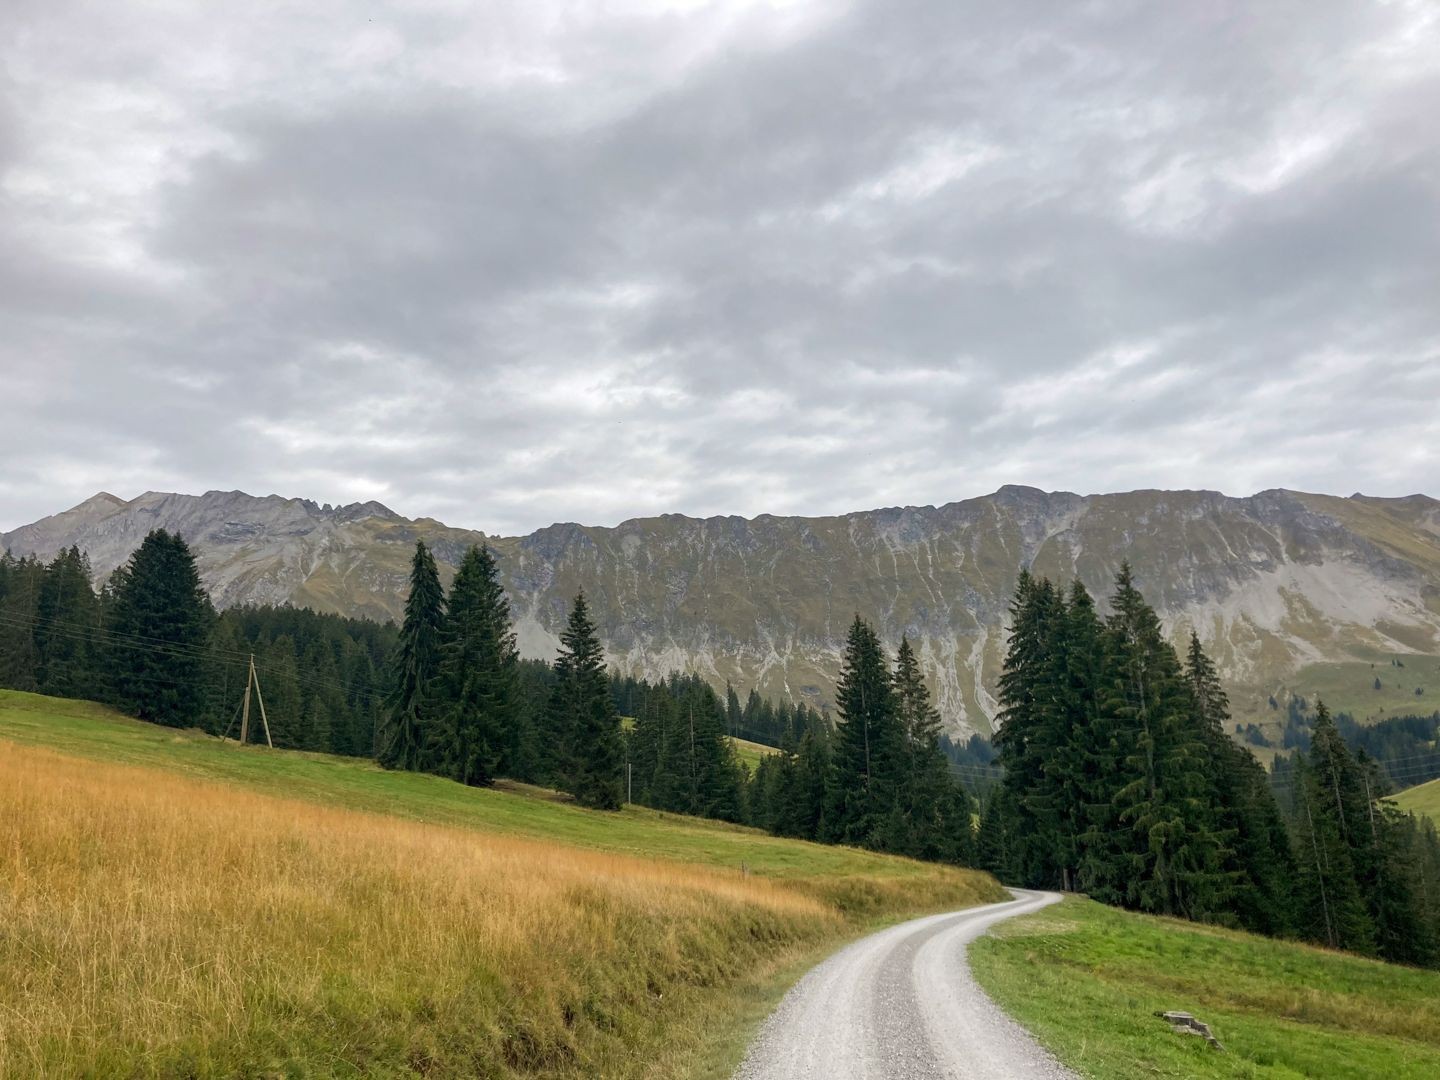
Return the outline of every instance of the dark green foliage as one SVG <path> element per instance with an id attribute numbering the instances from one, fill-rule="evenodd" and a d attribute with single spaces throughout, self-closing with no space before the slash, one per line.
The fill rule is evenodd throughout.
<path id="1" fill-rule="evenodd" d="M 857 616 L 851 625 L 836 694 L 839 721 L 834 751 L 834 773 L 833 816 L 829 822 L 833 839 L 885 849 L 900 846 L 904 813 L 898 802 L 905 747 L 897 713 L 893 686 L 885 655 L 874 629 Z"/>
<path id="2" fill-rule="evenodd" d="M 906 637 L 902 637 L 893 678 L 895 714 L 901 733 L 901 757 L 898 773 L 897 804 L 902 828 L 889 844 L 892 849 L 920 858 L 956 861 L 970 851 L 972 809 L 970 799 L 950 774 L 949 766 L 940 744 L 941 718 L 932 703 L 915 654 Z"/>
<path id="3" fill-rule="evenodd" d="M 1210 782 L 1205 741 L 1173 647 L 1163 637 L 1157 617 L 1134 586 L 1127 567 L 1121 568 L 1103 638 L 1104 655 L 1097 713 L 1111 719 L 1119 760 L 1120 782 L 1113 797 L 1122 833 L 1114 847 L 1120 876 L 1116 882 L 1125 903 L 1145 911 L 1195 918 L 1212 917 L 1226 907 L 1220 840 L 1215 830 L 1215 798 Z"/>
<path id="4" fill-rule="evenodd" d="M 289 607 L 249 606 L 222 611 L 211 639 L 208 662 L 207 730 L 238 736 L 238 715 L 246 678 L 248 656 L 253 654 L 276 746 L 373 757 L 385 689 L 377 673 L 385 670 L 396 650 L 397 634 L 395 626 Z M 251 741 L 263 741 L 256 704 L 252 701 Z"/>
<path id="5" fill-rule="evenodd" d="M 39 589 L 34 637 L 37 663 L 37 681 L 40 692 L 62 697 L 82 697 L 93 693 L 93 676 L 103 662 L 99 636 L 100 609 L 92 587 L 89 561 L 76 547 L 71 548 L 58 554 L 46 569 Z"/>
<path id="6" fill-rule="evenodd" d="M 1224 839 L 1231 910 L 1238 925 L 1275 936 L 1291 932 L 1294 905 L 1290 893 L 1294 867 L 1289 838 L 1263 769 L 1253 757 L 1224 733 L 1229 721 L 1229 703 L 1214 665 L 1202 648 L 1197 634 L 1192 633 L 1184 670 L 1195 718 L 1206 746 L 1216 829 Z M 1226 910 L 1217 908 L 1208 916 L 1225 920 Z"/>
<path id="7" fill-rule="evenodd" d="M 994 741 L 1005 770 L 1007 798 L 997 803 L 1014 815 L 1007 825 L 1007 858 L 1017 879 L 1040 886 L 1071 888 L 1079 880 L 1098 893 L 1106 892 L 1118 862 L 1113 851 L 1122 832 L 1114 799 L 1122 772 L 1118 752 L 1118 724 L 1097 721 L 1096 698 L 1102 667 L 1101 629 L 1088 593 L 1076 584 L 1069 604 L 1048 581 L 1021 573 L 1012 610 L 1012 632 L 1000 684 L 1001 726 Z M 1094 738 L 1102 730 L 1109 738 Z"/>
<path id="8" fill-rule="evenodd" d="M 39 597 L 46 569 L 34 558 L 16 559 L 6 552 L 0 555 L 0 685 L 15 689 L 33 691 L 38 690 L 39 658 L 35 635 Z"/>
<path id="9" fill-rule="evenodd" d="M 1377 801 L 1383 780 L 1377 767 L 1352 757 L 1323 708 L 1308 756 L 1297 763 L 1280 759 L 1276 789 L 1294 792 L 1294 812 L 1288 825 L 1257 762 L 1228 736 L 1232 720 L 1216 668 L 1192 633 L 1183 666 L 1124 567 L 1102 627 L 1084 590 L 1074 585 L 1065 598 L 1047 582 L 1022 573 L 1012 611 L 1013 631 L 1000 688 L 1004 723 L 995 740 L 1006 775 L 983 809 L 976 860 L 1004 878 L 1047 887 L 1076 887 L 1111 903 L 1281 935 L 1297 933 L 1325 943 L 1412 963 L 1433 962 L 1435 925 L 1427 915 L 1430 850 L 1422 828 Z"/>
<path id="10" fill-rule="evenodd" d="M 1362 779 L 1327 710 L 1320 704 L 1309 755 L 1298 764 L 1297 815 L 1301 933 L 1332 947 L 1364 953 L 1375 952 L 1375 928 L 1361 891 L 1360 870 L 1354 859 L 1354 841 L 1362 836 L 1368 813 Z"/>
<path id="11" fill-rule="evenodd" d="M 450 591 L 442 640 L 438 685 L 439 703 L 436 748 L 439 770 L 465 784 L 489 784 L 500 772 L 512 772 L 519 753 L 515 683 L 518 658 L 508 602 L 500 585 L 498 567 L 488 548 L 471 547 L 462 560 Z"/>
<path id="12" fill-rule="evenodd" d="M 744 773 L 725 731 L 725 707 L 712 688 L 698 677 L 677 675 L 653 687 L 640 682 L 635 726 L 627 741 L 628 760 L 633 770 L 635 801 L 660 809 L 733 821 L 742 820 Z"/>
<path id="13" fill-rule="evenodd" d="M 377 758 L 382 765 L 391 768 L 418 770 L 426 767 L 435 718 L 435 683 L 440 663 L 440 646 L 444 619 L 445 601 L 434 558 L 422 541 L 417 541 L 411 569 L 410 586 L 393 670 L 391 691 L 385 704 L 385 724 L 382 730 Z"/>
<path id="14" fill-rule="evenodd" d="M 551 692 L 546 725 L 552 759 L 548 771 L 583 805 L 600 809 L 619 809 L 623 794 L 623 754 L 618 713 L 613 702 L 603 662 L 601 647 L 583 593 L 577 595 L 566 629 L 561 634 L 561 652 L 555 663 L 555 683 Z"/>
<path id="15" fill-rule="evenodd" d="M 193 555 L 182 537 L 160 530 L 151 531 L 116 578 L 106 641 L 115 704 L 136 717 L 171 726 L 200 726 L 206 696 L 204 658 L 215 613 L 200 583 Z"/>

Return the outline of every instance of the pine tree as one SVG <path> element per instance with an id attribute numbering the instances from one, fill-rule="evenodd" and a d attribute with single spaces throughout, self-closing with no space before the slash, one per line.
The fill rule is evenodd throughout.
<path id="1" fill-rule="evenodd" d="M 8 551 L 0 555 L 0 686 L 32 692 L 38 689 L 39 657 L 35 639 L 35 631 L 38 614 L 38 600 L 45 572 L 43 566 L 34 558 L 14 559 Z"/>
<path id="2" fill-rule="evenodd" d="M 1141 910 L 1194 918 L 1209 914 L 1222 904 L 1221 850 L 1207 800 L 1206 747 L 1194 723 L 1194 712 L 1174 649 L 1164 640 L 1157 617 L 1134 585 L 1128 565 L 1121 567 L 1104 636 L 1104 662 L 1097 708 L 1110 716 L 1119 742 L 1122 782 L 1114 797 L 1121 834 L 1114 868 L 1125 903 Z"/>
<path id="3" fill-rule="evenodd" d="M 256 669 L 265 705 L 265 717 L 274 746 L 289 749 L 315 749 L 314 734 L 309 726 L 310 718 L 305 711 L 295 639 L 290 633 L 280 633 L 271 640 L 258 645 L 256 651 Z M 263 740 L 263 733 L 258 722 L 258 702 L 252 702 L 250 739 L 258 742 Z"/>
<path id="4" fill-rule="evenodd" d="M 670 809 L 666 787 L 673 774 L 665 754 L 668 747 L 668 737 L 674 722 L 674 700 L 665 686 L 653 687 L 646 685 L 638 708 L 634 727 L 625 740 L 627 762 L 631 769 L 631 781 L 636 802 L 660 809 Z"/>
<path id="5" fill-rule="evenodd" d="M 1274 935 L 1286 932 L 1291 924 L 1290 884 L 1294 869 L 1288 838 L 1262 769 L 1250 754 L 1225 734 L 1230 722 L 1228 701 L 1214 664 L 1205 653 L 1197 634 L 1192 631 L 1185 664 L 1185 679 L 1191 695 L 1195 723 L 1207 748 L 1217 835 L 1223 838 L 1229 885 L 1234 892 L 1229 904 L 1235 920 L 1245 928 Z M 1227 914 L 1214 904 L 1207 913 L 1221 917 Z"/>
<path id="6" fill-rule="evenodd" d="M 45 570 L 38 594 L 34 637 L 37 656 L 37 683 L 42 693 L 63 697 L 95 697 L 100 654 L 97 639 L 99 607 L 92 587 L 89 561 L 75 546 L 58 554 Z"/>
<path id="7" fill-rule="evenodd" d="M 816 725 L 805 731 L 799 741 L 792 769 L 785 775 L 788 782 L 781 795 L 783 804 L 782 819 L 791 835 L 807 839 L 820 840 L 831 832 L 826 818 L 833 767 L 831 737 L 825 727 Z"/>
<path id="8" fill-rule="evenodd" d="M 1102 627 L 1091 596 L 1079 579 L 1073 580 L 1060 625 L 1051 671 L 1056 697 L 1051 737 L 1054 747 L 1049 775 L 1055 802 L 1055 826 L 1058 845 L 1059 887 L 1068 890 L 1076 888 L 1081 877 L 1085 835 L 1092 822 L 1094 799 L 1111 797 L 1105 774 L 1108 747 L 1103 743 L 1101 729 L 1097 723 L 1096 697 L 1102 670 Z"/>
<path id="9" fill-rule="evenodd" d="M 621 774 L 623 752 L 618 715 L 610 695 L 601 648 L 583 593 L 577 595 L 566 629 L 561 633 L 561 652 L 555 664 L 556 681 L 550 697 L 548 728 L 559 745 L 560 780 L 581 805 L 602 809 L 619 809 L 624 789 Z"/>
<path id="10" fill-rule="evenodd" d="M 129 559 L 114 598 L 109 629 L 112 674 L 119 707 L 139 718 L 171 726 L 200 725 L 205 707 L 205 653 L 215 613 L 200 583 L 194 556 L 183 539 L 164 530 L 153 530 Z"/>
<path id="11" fill-rule="evenodd" d="M 916 857 L 938 859 L 955 846 L 955 834 L 960 830 L 970 831 L 968 804 L 962 821 L 955 820 L 954 784 L 949 775 L 949 766 L 940 744 L 942 725 L 940 714 L 933 705 L 916 656 L 906 636 L 902 636 L 894 676 L 894 697 L 896 717 L 903 738 L 898 798 L 906 826 L 895 848 Z"/>
<path id="12" fill-rule="evenodd" d="M 897 809 L 898 772 L 902 766 L 903 741 L 896 716 L 892 683 L 882 647 L 874 630 L 857 615 L 850 629 L 835 698 L 841 719 L 835 751 L 835 820 L 830 823 L 840 840 L 871 846 L 884 846 L 885 831 Z"/>
<path id="13" fill-rule="evenodd" d="M 440 660 L 440 644 L 445 607 L 444 595 L 434 558 L 422 541 L 417 541 L 410 576 L 410 588 L 391 680 L 391 688 L 385 703 L 385 717 L 377 760 L 387 768 L 419 770 L 426 766 L 428 759 L 428 743 L 433 731 L 435 682 Z"/>
<path id="14" fill-rule="evenodd" d="M 994 740 L 1005 770 L 1004 783 L 1011 796 L 1000 805 L 1015 815 L 1008 828 L 1010 866 L 1022 884 L 1051 888 L 1060 883 L 1066 851 L 1061 824 L 1066 815 L 1059 778 L 1060 757 L 1068 751 L 1067 719 L 1061 707 L 1062 652 L 1059 643 L 1065 620 L 1065 604 L 1050 582 L 1021 571 L 1011 609 L 1012 629 L 999 685 L 1000 725 Z"/>
<path id="15" fill-rule="evenodd" d="M 509 607 L 499 580 L 498 566 L 488 547 L 471 547 L 463 558 L 451 588 L 443 631 L 438 686 L 444 701 L 439 710 L 438 759 L 445 774 L 465 784 L 488 785 L 517 753 L 514 741 L 516 722 L 515 681 L 518 658 Z"/>
<path id="16" fill-rule="evenodd" d="M 1372 955 L 1375 950 L 1375 928 L 1362 893 L 1350 839 L 1366 824 L 1359 808 L 1364 801 L 1363 788 L 1352 758 L 1323 702 L 1318 704 L 1310 753 L 1298 763 L 1298 816 L 1302 933 L 1329 946 Z"/>

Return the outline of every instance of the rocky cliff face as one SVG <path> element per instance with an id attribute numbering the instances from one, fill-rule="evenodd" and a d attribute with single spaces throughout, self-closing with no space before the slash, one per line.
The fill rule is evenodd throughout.
<path id="1" fill-rule="evenodd" d="M 676 668 L 701 672 L 715 681 L 823 704 L 831 700 L 845 631 L 855 612 L 875 622 L 893 644 L 904 632 L 916 644 L 947 722 L 958 732 L 989 731 L 997 708 L 992 693 L 1003 653 L 1006 609 L 1020 566 L 1063 580 L 1077 576 L 1103 601 L 1120 560 L 1129 559 L 1141 587 L 1177 637 L 1196 627 L 1230 682 L 1237 716 L 1258 715 L 1293 673 L 1307 665 L 1369 660 L 1399 654 L 1440 654 L 1440 502 L 1426 497 L 1345 499 L 1278 490 L 1238 499 L 1209 492 L 1144 491 L 1086 497 L 1009 486 L 989 496 L 941 506 L 886 509 L 822 518 L 661 516 L 604 528 L 558 524 L 519 538 L 489 538 L 428 519 L 409 521 L 374 502 L 334 508 L 303 500 L 219 492 L 196 496 L 149 493 L 127 502 L 103 493 L 68 511 L 0 536 L 0 546 L 45 557 L 74 543 L 88 552 L 99 579 L 125 560 L 152 527 L 181 532 L 196 548 L 205 582 L 220 606 L 249 602 L 290 603 L 379 618 L 399 615 L 412 543 L 423 537 L 450 568 L 469 544 L 487 540 L 500 556 L 526 655 L 552 656 L 570 599 L 582 586 L 590 598 L 613 662 L 636 674 L 659 675 Z"/>

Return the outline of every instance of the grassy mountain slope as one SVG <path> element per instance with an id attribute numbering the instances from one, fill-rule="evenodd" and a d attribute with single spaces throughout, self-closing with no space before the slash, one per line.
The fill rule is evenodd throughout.
<path id="1" fill-rule="evenodd" d="M 486 540 L 497 549 L 515 611 L 521 648 L 528 656 L 551 656 L 571 597 L 584 586 L 613 663 L 634 674 L 657 676 L 679 667 L 748 690 L 822 704 L 832 700 L 845 628 L 856 612 L 877 623 L 887 642 L 909 633 L 946 719 L 954 730 L 989 730 L 996 712 L 993 690 L 1000 669 L 1007 607 L 1021 565 L 1061 579 L 1077 576 L 1103 598 L 1121 558 L 1130 560 L 1142 589 L 1177 637 L 1195 627 L 1218 661 L 1241 720 L 1273 718 L 1269 698 L 1314 694 L 1333 666 L 1410 655 L 1440 657 L 1440 503 L 1428 498 L 1345 499 L 1276 490 L 1241 499 L 1203 491 L 1144 491 L 1087 497 L 1008 486 L 989 496 L 933 507 L 892 508 L 828 517 L 690 518 L 678 515 L 628 521 L 610 529 L 561 523 L 518 538 L 489 538 L 428 519 L 409 521 L 374 503 L 330 509 L 304 500 L 218 492 L 197 496 L 149 493 L 127 502 L 104 494 L 52 518 L 0 535 L 0 545 L 45 556 L 72 542 L 89 551 L 99 574 L 122 562 L 151 526 L 180 530 L 198 548 L 203 577 L 219 603 L 293 602 L 350 614 L 393 617 L 399 610 L 410 549 L 418 536 L 432 545 L 442 563 L 453 567 L 468 544 Z"/>
<path id="2" fill-rule="evenodd" d="M 1440 975 L 1211 927 L 1141 916 L 1072 898 L 1039 914 L 1005 923 L 970 949 L 976 976 L 989 993 L 1080 1075 L 1101 1080 L 1128 1080 L 1136 1076 L 1188 1078 L 1427 1078 L 1440 1074 Z M 1187 1011 L 1210 1024 L 1226 1051 L 1214 1051 L 1197 1037 L 1174 1034 L 1156 1011 Z"/>
<path id="3" fill-rule="evenodd" d="M 1430 817 L 1440 828 L 1440 778 L 1403 790 L 1391 798 L 1403 810 Z"/>
<path id="4" fill-rule="evenodd" d="M 723 1074 L 742 1045 L 746 1021 L 758 1019 L 803 966 L 875 920 L 995 899 L 999 888 L 985 875 L 848 850 L 777 840 L 752 831 L 632 809 L 614 815 L 585 811 L 541 791 L 475 791 L 435 778 L 387 773 L 363 762 L 248 747 L 130 721 L 91 704 L 0 691 L 0 1075 L 668 1076 Z"/>

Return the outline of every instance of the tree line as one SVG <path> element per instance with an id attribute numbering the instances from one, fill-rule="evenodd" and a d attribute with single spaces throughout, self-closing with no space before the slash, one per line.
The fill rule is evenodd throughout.
<path id="1" fill-rule="evenodd" d="M 147 536 L 128 561 L 95 590 L 88 558 L 75 547 L 60 552 L 49 562 L 0 554 L 0 684 L 10 688 L 101 701 L 136 717 L 171 726 L 197 727 L 216 734 L 238 732 L 237 717 L 252 655 L 260 675 L 275 745 L 359 756 L 372 756 L 380 709 L 380 687 L 396 633 L 391 626 L 299 609 L 261 606 L 233 608 L 217 614 L 200 583 L 193 554 L 181 537 L 157 529 Z"/>
<path id="2" fill-rule="evenodd" d="M 1011 609 L 1012 629 L 1000 684 L 1001 720 L 995 743 L 1005 777 L 984 808 L 978 841 L 980 864 L 1009 880 L 1037 887 L 1073 889 L 1108 903 L 1147 912 L 1238 926 L 1266 934 L 1296 937 L 1401 962 L 1428 965 L 1440 960 L 1440 846 L 1433 824 L 1402 814 L 1382 798 L 1390 790 L 1374 761 L 1351 752 L 1323 704 L 1318 707 L 1309 751 L 1295 759 L 1292 783 L 1277 788 L 1251 754 L 1230 739 L 1228 702 L 1212 662 L 1193 633 L 1182 662 L 1126 566 L 1118 573 L 1108 615 L 1103 618 L 1078 580 L 1067 589 L 1022 573 Z"/>
<path id="3" fill-rule="evenodd" d="M 941 728 L 912 647 L 903 639 L 892 666 L 873 628 L 858 617 L 850 628 L 837 695 L 838 724 L 805 705 L 770 705 L 753 693 L 744 707 L 731 687 L 723 699 L 702 678 L 677 674 L 656 682 L 607 675 L 600 641 L 583 593 L 576 596 L 549 675 L 523 687 L 511 616 L 493 554 L 481 546 L 466 552 L 447 596 L 431 551 L 418 541 L 377 757 L 388 767 L 436 772 L 469 784 L 488 784 L 501 776 L 558 787 L 586 806 L 613 810 L 627 799 L 659 809 L 752 824 L 779 834 L 961 862 L 972 851 L 974 802 L 952 774 L 940 740 Z M 774 739 L 780 752 L 763 758 L 752 779 L 741 765 L 729 736 L 738 731 Z M 624 730 L 622 708 L 634 725 Z"/>

